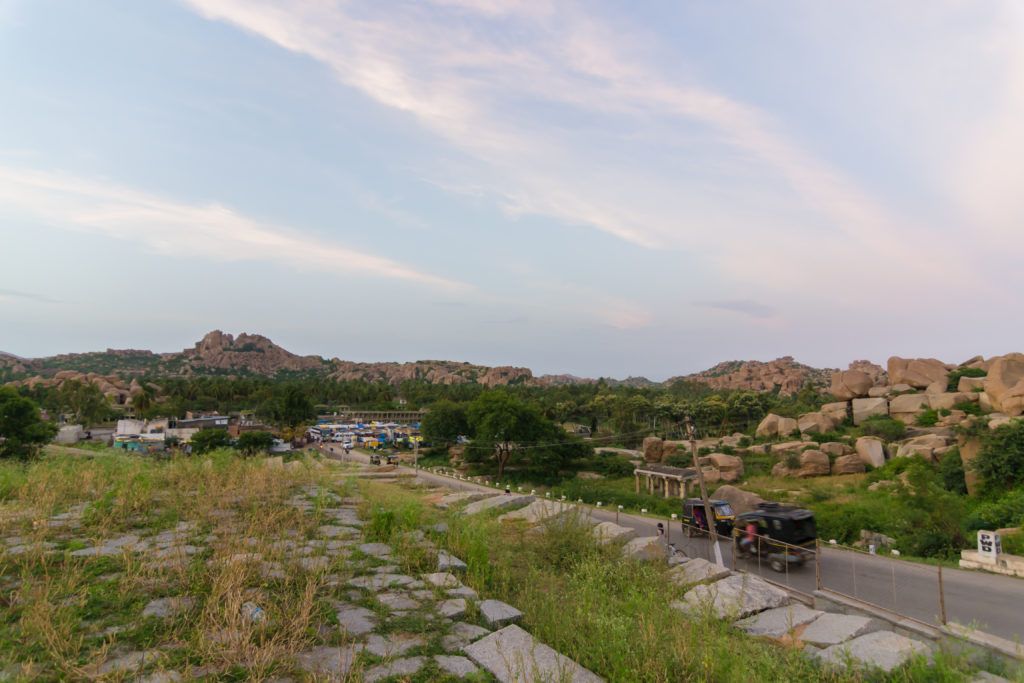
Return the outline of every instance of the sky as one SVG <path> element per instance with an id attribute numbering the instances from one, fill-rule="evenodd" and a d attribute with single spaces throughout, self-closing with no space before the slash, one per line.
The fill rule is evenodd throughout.
<path id="1" fill-rule="evenodd" d="M 768 360 L 785 354 L 815 366 L 842 367 L 856 358 L 935 357 L 951 362 L 1021 350 L 1024 237 L 1024 5 L 1014 0 L 823 3 L 812 0 L 787 2 L 478 0 L 89 0 L 0 0 L 0 350 L 30 357 L 114 347 L 180 351 L 213 329 L 264 334 L 291 351 L 357 361 L 444 359 L 531 367 L 534 372 L 663 379 L 732 359 Z"/>

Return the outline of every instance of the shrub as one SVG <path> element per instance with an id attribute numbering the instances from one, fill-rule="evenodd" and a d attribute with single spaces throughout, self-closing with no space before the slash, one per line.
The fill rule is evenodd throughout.
<path id="1" fill-rule="evenodd" d="M 799 454 L 793 452 L 789 452 L 785 457 L 783 461 L 788 469 L 795 470 L 800 468 L 801 462 Z"/>
<path id="2" fill-rule="evenodd" d="M 1007 492 L 1002 495 L 979 504 L 968 517 L 966 525 L 969 530 L 988 529 L 992 530 L 1012 526 L 1016 526 L 1024 523 L 1024 486 Z"/>
<path id="3" fill-rule="evenodd" d="M 959 368 L 950 372 L 948 376 L 948 380 L 947 391 L 954 392 L 958 390 L 959 380 L 962 377 L 984 377 L 987 375 L 986 371 L 979 368 Z"/>
<path id="4" fill-rule="evenodd" d="M 665 464 L 675 467 L 692 467 L 692 457 L 688 455 L 677 454 L 670 455 L 665 461 Z"/>
<path id="5" fill-rule="evenodd" d="M 873 416 L 868 418 L 861 424 L 860 429 L 862 435 L 879 437 L 886 441 L 895 441 L 901 439 L 905 435 L 906 427 L 903 422 L 887 416 Z"/>
<path id="6" fill-rule="evenodd" d="M 740 448 L 749 448 L 752 444 L 751 438 L 747 436 L 744 436 L 739 439 L 738 444 Z"/>
<path id="7" fill-rule="evenodd" d="M 982 415 L 982 408 L 979 402 L 973 401 L 963 401 L 957 403 L 952 407 L 956 410 L 960 410 L 969 415 Z"/>
<path id="8" fill-rule="evenodd" d="M 1014 488 L 1024 482 L 1024 421 L 1013 421 L 999 427 L 983 437 L 981 450 L 972 463 L 973 468 L 982 480 L 985 491 L 1003 491 Z"/>
<path id="9" fill-rule="evenodd" d="M 918 414 L 915 421 L 918 426 L 927 427 L 931 427 L 936 425 L 939 419 L 939 413 L 934 409 L 929 408 Z"/>
<path id="10" fill-rule="evenodd" d="M 967 490 L 965 479 L 965 472 L 958 448 L 954 448 L 941 456 L 938 467 L 939 475 L 946 490 L 962 495 L 967 495 Z"/>

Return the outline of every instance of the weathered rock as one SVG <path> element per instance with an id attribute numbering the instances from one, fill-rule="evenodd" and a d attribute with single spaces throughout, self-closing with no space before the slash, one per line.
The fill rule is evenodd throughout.
<path id="1" fill-rule="evenodd" d="M 438 551 L 438 572 L 456 572 L 463 573 L 467 570 L 467 566 L 465 562 L 444 550 Z"/>
<path id="2" fill-rule="evenodd" d="M 830 461 L 828 455 L 816 449 L 812 449 L 800 453 L 800 468 L 795 475 L 804 478 L 819 476 L 827 476 L 830 472 Z"/>
<path id="3" fill-rule="evenodd" d="M 833 475 L 856 474 L 865 472 L 865 464 L 857 454 L 838 456 L 833 463 L 831 471 Z"/>
<path id="4" fill-rule="evenodd" d="M 113 659 L 108 660 L 103 663 L 96 669 L 96 673 L 101 676 L 105 676 L 113 674 L 123 674 L 139 671 L 161 657 L 161 651 L 155 650 L 135 651 L 129 652 Z"/>
<path id="5" fill-rule="evenodd" d="M 721 453 L 712 453 L 705 457 L 712 463 L 715 468 L 719 470 L 721 480 L 726 481 L 734 481 L 739 479 L 743 475 L 744 471 L 743 461 L 740 457 Z"/>
<path id="6" fill-rule="evenodd" d="M 604 544 L 616 541 L 625 541 L 635 537 L 637 532 L 633 529 L 621 526 L 609 521 L 600 523 L 595 526 L 592 531 L 598 542 Z"/>
<path id="7" fill-rule="evenodd" d="M 1017 416 L 1024 413 L 1024 353 L 1013 353 L 992 359 L 984 385 L 984 391 L 993 409 L 1010 416 Z"/>
<path id="8" fill-rule="evenodd" d="M 775 638 L 781 638 L 792 633 L 792 631 L 798 627 L 813 621 L 825 613 L 821 611 L 810 609 L 799 603 L 789 605 L 767 610 L 758 614 L 739 621 L 735 625 L 749 634 L 755 636 Z"/>
<path id="9" fill-rule="evenodd" d="M 855 449 L 857 454 L 865 465 L 869 465 L 875 468 L 882 467 L 885 463 L 885 452 L 883 443 L 879 439 L 872 437 L 859 437 L 855 444 Z"/>
<path id="10" fill-rule="evenodd" d="M 923 389 L 936 382 L 941 382 L 945 384 L 948 380 L 949 369 L 944 362 L 934 359 L 905 359 L 893 356 L 888 361 L 888 373 L 890 383 L 894 385 L 903 383 L 919 389 Z"/>
<path id="11" fill-rule="evenodd" d="M 644 437 L 642 449 L 644 461 L 648 463 L 661 463 L 663 456 L 663 440 L 655 436 Z"/>
<path id="12" fill-rule="evenodd" d="M 351 605 L 341 605 L 337 611 L 336 614 L 339 625 L 343 630 L 354 636 L 358 636 L 366 634 L 374 630 L 377 622 L 375 613 L 365 608 Z"/>
<path id="13" fill-rule="evenodd" d="M 929 407 L 929 397 L 925 394 L 904 394 L 893 398 L 889 404 L 889 414 L 894 418 L 902 421 L 907 424 L 912 424 L 918 415 Z"/>
<path id="14" fill-rule="evenodd" d="M 873 416 L 884 416 L 888 415 L 889 410 L 887 398 L 862 398 L 852 400 L 853 421 L 855 425 L 860 425 L 867 419 Z"/>
<path id="15" fill-rule="evenodd" d="M 463 513 L 467 515 L 474 515 L 487 511 L 505 509 L 525 505 L 534 501 L 534 496 L 530 495 L 498 495 L 471 503 L 463 509 Z"/>
<path id="16" fill-rule="evenodd" d="M 499 628 L 519 621 L 523 617 L 522 612 L 512 606 L 500 601 L 491 599 L 482 601 L 479 606 L 480 614 L 486 624 L 492 628 Z"/>
<path id="17" fill-rule="evenodd" d="M 390 559 L 393 551 L 390 545 L 382 543 L 366 543 L 358 546 L 359 551 L 367 555 L 381 559 Z"/>
<path id="18" fill-rule="evenodd" d="M 822 413 L 833 420 L 837 425 L 845 421 L 847 418 L 849 403 L 845 401 L 824 404 L 820 409 Z"/>
<path id="19" fill-rule="evenodd" d="M 853 448 L 846 444 L 838 442 L 827 442 L 819 445 L 818 450 L 819 450 L 831 456 L 839 456 L 848 455 L 854 452 Z"/>
<path id="20" fill-rule="evenodd" d="M 869 389 L 867 396 L 872 398 L 883 397 L 888 397 L 892 391 L 891 387 L 887 386 L 876 386 Z"/>
<path id="21" fill-rule="evenodd" d="M 941 409 L 952 410 L 955 405 L 969 401 L 976 400 L 976 396 L 965 393 L 957 392 L 944 392 L 929 396 L 929 404 L 932 409 Z"/>
<path id="22" fill-rule="evenodd" d="M 455 619 L 460 618 L 466 614 L 467 608 L 467 601 L 463 598 L 453 598 L 443 601 L 437 605 L 437 609 L 438 613 L 445 617 Z"/>
<path id="23" fill-rule="evenodd" d="M 436 573 L 426 574 L 422 576 L 423 581 L 430 585 L 442 588 L 456 588 L 462 585 L 457 576 L 449 572 L 438 572 Z"/>
<path id="24" fill-rule="evenodd" d="M 788 593 L 755 576 L 747 574 L 734 574 L 711 585 L 698 585 L 685 594 L 683 600 L 672 603 L 672 606 L 685 611 L 696 611 L 708 609 L 719 618 L 740 619 L 765 610 L 783 606 L 789 602 Z"/>
<path id="25" fill-rule="evenodd" d="M 456 622 L 450 629 L 450 633 L 442 638 L 442 645 L 446 651 L 460 651 L 468 644 L 492 632 L 476 625 L 462 622 Z"/>
<path id="26" fill-rule="evenodd" d="M 949 445 L 949 440 L 942 436 L 934 434 L 926 434 L 921 436 L 915 437 L 899 444 L 896 453 L 896 457 L 902 457 L 919 456 L 929 461 L 935 460 L 935 450 Z"/>
<path id="27" fill-rule="evenodd" d="M 708 583 L 720 580 L 731 573 L 729 569 L 723 566 L 715 564 L 701 558 L 695 558 L 670 570 L 669 575 L 670 580 L 681 586 L 689 586 L 701 583 Z"/>
<path id="28" fill-rule="evenodd" d="M 837 398 L 843 400 L 849 400 L 855 398 L 865 397 L 874 383 L 872 377 L 860 370 L 849 370 L 832 373 L 830 393 Z"/>
<path id="29" fill-rule="evenodd" d="M 761 422 L 755 431 L 756 437 L 771 438 L 779 436 L 788 436 L 798 429 L 797 421 L 791 418 L 787 418 L 771 413 L 769 413 Z"/>
<path id="30" fill-rule="evenodd" d="M 406 586 L 414 583 L 416 580 L 409 576 L 398 574 L 385 573 L 354 577 L 348 583 L 353 587 L 374 591 L 379 591 L 391 587 Z"/>
<path id="31" fill-rule="evenodd" d="M 876 620 L 862 616 L 831 613 L 825 613 L 806 627 L 800 637 L 801 641 L 820 647 L 826 647 L 847 641 L 859 636 L 882 628 L 882 624 Z"/>
<path id="32" fill-rule="evenodd" d="M 463 678 L 477 672 L 478 668 L 469 659 L 459 656 L 435 655 L 434 660 L 439 668 L 443 671 L 458 678 Z"/>
<path id="33" fill-rule="evenodd" d="M 416 673 L 423 667 L 426 662 L 426 657 L 419 656 L 407 658 L 399 659 L 374 666 L 365 672 L 362 679 L 366 683 L 374 683 L 378 681 L 394 677 L 403 676 L 411 676 Z"/>
<path id="34" fill-rule="evenodd" d="M 397 611 L 402 612 L 416 609 L 420 607 L 420 603 L 404 593 L 389 592 L 378 595 L 377 598 L 379 602 L 387 607 L 392 612 Z"/>
<path id="35" fill-rule="evenodd" d="M 416 647 L 420 647 L 426 644 L 426 640 L 423 636 L 415 634 L 399 633 L 388 634 L 384 636 L 374 633 L 367 637 L 365 648 L 368 652 L 380 657 L 387 658 L 399 656 Z"/>
<path id="36" fill-rule="evenodd" d="M 818 657 L 825 663 L 838 667 L 844 667 L 850 661 L 868 668 L 876 668 L 888 673 L 915 656 L 929 653 L 930 649 L 928 645 L 890 631 L 875 631 L 858 637 L 847 642 L 831 646 L 819 653 Z"/>
<path id="37" fill-rule="evenodd" d="M 985 377 L 971 377 L 961 376 L 958 382 L 957 391 L 963 393 L 976 393 L 984 390 Z"/>
<path id="38" fill-rule="evenodd" d="M 646 561 L 664 561 L 666 557 L 666 547 L 659 536 L 653 536 L 651 537 L 645 537 L 633 538 L 624 545 L 622 551 L 624 557 L 637 560 Z"/>
<path id="39" fill-rule="evenodd" d="M 573 510 L 576 506 L 566 503 L 544 499 L 537 499 L 525 507 L 499 516 L 499 521 L 513 521 L 520 520 L 532 525 L 557 517 Z"/>
<path id="40" fill-rule="evenodd" d="M 723 485 L 718 488 L 712 493 L 711 498 L 724 500 L 728 502 L 735 512 L 738 514 L 756 509 L 765 500 L 758 495 L 731 485 Z"/>
<path id="41" fill-rule="evenodd" d="M 514 624 L 481 639 L 465 648 L 466 654 L 475 662 L 488 671 L 501 683 L 522 683 L 528 681 L 545 681 L 565 683 L 600 683 L 601 678 L 549 647 L 537 641 L 527 632 Z"/>
<path id="42" fill-rule="evenodd" d="M 447 494 L 435 503 L 435 506 L 443 509 L 447 509 L 457 504 L 475 502 L 495 495 L 495 493 L 475 491 L 473 492 L 459 492 Z"/>

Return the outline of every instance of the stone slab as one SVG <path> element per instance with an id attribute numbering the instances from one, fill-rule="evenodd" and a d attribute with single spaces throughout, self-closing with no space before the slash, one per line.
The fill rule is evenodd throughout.
<path id="1" fill-rule="evenodd" d="M 366 671 L 362 680 L 366 683 L 373 683 L 377 681 L 397 676 L 411 676 L 417 672 L 422 668 L 426 661 L 426 657 L 412 657 L 410 658 L 400 659 L 373 667 Z"/>
<path id="2" fill-rule="evenodd" d="M 456 622 L 452 626 L 448 635 L 444 636 L 441 643 L 447 652 L 460 651 L 468 644 L 492 632 L 491 631 L 476 625 L 463 622 Z"/>
<path id="3" fill-rule="evenodd" d="M 463 509 L 463 513 L 467 515 L 473 515 L 492 510 L 500 510 L 525 505 L 534 501 L 534 496 L 530 495 L 508 495 L 500 494 L 471 503 Z"/>
<path id="4" fill-rule="evenodd" d="M 577 663 L 536 640 L 526 631 L 515 625 L 510 625 L 481 639 L 465 648 L 466 655 L 480 666 L 488 671 L 501 683 L 543 682 L 548 683 L 596 683 L 604 680 Z"/>
<path id="5" fill-rule="evenodd" d="M 624 545 L 622 551 L 624 556 L 631 559 L 646 561 L 665 561 L 667 557 L 667 547 L 663 542 L 662 538 L 658 536 L 633 538 Z"/>
<path id="6" fill-rule="evenodd" d="M 325 676 L 332 680 L 345 680 L 357 656 L 362 649 L 362 645 L 355 644 L 339 647 L 324 646 L 301 652 L 296 655 L 296 666 L 303 671 L 318 676 Z"/>
<path id="7" fill-rule="evenodd" d="M 462 573 L 467 570 L 467 566 L 465 562 L 444 550 L 438 551 L 438 572 L 458 572 Z"/>
<path id="8" fill-rule="evenodd" d="M 795 629 L 816 619 L 822 615 L 822 611 L 811 609 L 799 603 L 792 604 L 767 610 L 758 614 L 736 622 L 735 626 L 754 636 L 780 638 L 789 634 Z"/>
<path id="9" fill-rule="evenodd" d="M 713 584 L 697 586 L 685 594 L 683 600 L 674 602 L 672 606 L 685 611 L 696 611 L 707 609 L 720 618 L 739 619 L 770 609 L 787 605 L 790 599 L 786 592 L 757 577 L 747 574 L 734 574 Z"/>
<path id="10" fill-rule="evenodd" d="M 518 621 L 523 617 L 522 612 L 509 604 L 496 600 L 491 599 L 482 601 L 479 606 L 481 615 L 487 625 L 493 628 L 499 628 Z"/>
<path id="11" fill-rule="evenodd" d="M 865 616 L 831 613 L 825 613 L 806 626 L 800 638 L 803 642 L 824 648 L 844 642 L 873 631 L 879 630 L 884 626 L 878 621 Z"/>
<path id="12" fill-rule="evenodd" d="M 429 585 L 444 588 L 457 588 L 462 585 L 461 581 L 453 574 L 449 572 L 439 572 L 422 575 L 422 579 Z"/>
<path id="13" fill-rule="evenodd" d="M 546 520 L 555 518 L 572 510 L 575 506 L 563 502 L 544 499 L 537 499 L 525 507 L 502 515 L 498 519 L 503 522 L 522 521 L 532 525 L 538 524 Z"/>
<path id="14" fill-rule="evenodd" d="M 454 505 L 461 503 L 472 503 L 486 498 L 493 497 L 498 494 L 490 492 L 460 492 L 448 494 L 442 497 L 435 505 L 442 509 L 447 509 Z"/>
<path id="15" fill-rule="evenodd" d="M 823 662 L 839 667 L 845 667 L 849 661 L 864 668 L 875 668 L 889 672 L 905 663 L 915 655 L 929 655 L 932 649 L 926 644 L 890 631 L 874 631 L 840 644 L 833 645 L 816 654 Z"/>
<path id="16" fill-rule="evenodd" d="M 188 610 L 194 605 L 195 601 L 192 597 L 182 596 L 184 597 L 171 597 L 156 599 L 149 602 L 144 608 L 142 612 L 142 617 L 151 617 L 164 618 L 171 617 Z"/>
<path id="17" fill-rule="evenodd" d="M 689 586 L 701 583 L 707 583 L 717 581 L 730 575 L 731 571 L 725 567 L 708 561 L 702 558 L 694 558 L 670 570 L 669 577 L 676 584 L 682 586 Z"/>
<path id="18" fill-rule="evenodd" d="M 467 610 L 467 601 L 463 598 L 452 598 L 444 601 L 438 604 L 437 609 L 438 613 L 443 617 L 455 619 L 464 616 Z"/>
<path id="19" fill-rule="evenodd" d="M 597 524 L 592 531 L 599 543 L 605 544 L 617 541 L 627 541 L 635 537 L 637 533 L 636 530 L 607 521 Z"/>
<path id="20" fill-rule="evenodd" d="M 376 626 L 376 615 L 371 611 L 365 608 L 351 605 L 341 605 L 336 613 L 339 624 L 342 629 L 352 635 L 359 636 L 373 631 Z"/>
<path id="21" fill-rule="evenodd" d="M 395 634 L 381 635 L 373 633 L 367 637 L 365 648 L 368 652 L 383 658 L 392 658 L 403 654 L 416 647 L 420 647 L 426 644 L 426 639 L 419 635 L 400 633 Z"/>
<path id="22" fill-rule="evenodd" d="M 455 677 L 462 678 L 476 673 L 478 669 L 469 659 L 459 656 L 439 655 L 435 655 L 434 660 L 439 668 L 443 671 Z"/>

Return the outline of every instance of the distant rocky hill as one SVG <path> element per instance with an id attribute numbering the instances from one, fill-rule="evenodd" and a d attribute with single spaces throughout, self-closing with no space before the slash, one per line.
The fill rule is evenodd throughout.
<path id="1" fill-rule="evenodd" d="M 818 369 L 796 362 L 792 357 L 786 356 L 768 362 L 754 361 L 728 361 L 720 363 L 709 369 L 699 373 L 671 378 L 665 382 L 666 386 L 681 380 L 704 383 L 716 389 L 734 389 L 760 391 L 772 391 L 776 389 L 783 395 L 792 395 L 808 383 L 817 388 L 824 390 L 828 387 L 834 369 Z"/>
<path id="2" fill-rule="evenodd" d="M 446 360 L 423 360 L 411 362 L 357 362 L 294 354 L 261 335 L 244 333 L 236 336 L 214 329 L 192 347 L 179 352 L 163 353 L 133 349 L 108 349 L 103 352 L 75 353 L 31 359 L 0 353 L 0 381 L 53 385 L 71 379 L 91 381 L 100 375 L 118 391 L 127 392 L 132 377 L 182 377 L 202 375 L 314 375 L 339 380 L 383 382 L 397 385 L 410 379 L 440 384 L 475 383 L 490 387 L 512 385 L 553 386 L 596 383 L 600 380 L 567 374 L 535 376 L 529 368 L 509 366 L 494 367 Z M 642 388 L 669 385 L 679 380 L 700 382 L 717 389 L 777 390 L 784 395 L 795 393 L 808 382 L 827 391 L 832 370 L 812 368 L 785 357 L 770 361 L 728 361 L 699 373 L 671 378 L 662 384 L 643 377 L 630 377 L 621 380 L 605 378 L 607 385 Z M 865 361 L 858 361 L 850 368 L 863 366 L 875 380 L 876 372 L 885 372 Z"/>

